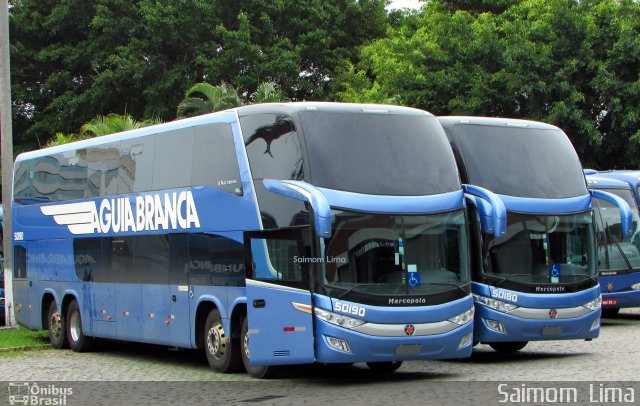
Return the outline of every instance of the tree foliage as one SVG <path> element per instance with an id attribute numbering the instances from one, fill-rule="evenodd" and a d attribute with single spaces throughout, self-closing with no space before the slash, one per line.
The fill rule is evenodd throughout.
<path id="1" fill-rule="evenodd" d="M 637 150 L 640 145 L 640 116 L 637 112 L 640 84 L 638 80 L 640 69 L 640 15 L 638 2 L 609 0 L 576 1 L 572 0 L 528 0 L 440 1 L 432 0 L 416 15 L 411 15 L 389 31 L 386 37 L 362 48 L 360 63 L 345 67 L 339 78 L 341 100 L 376 102 L 393 99 L 402 104 L 427 109 L 438 115 L 459 114 L 497 116 L 534 119 L 556 124 L 567 132 L 586 165 L 599 167 L 640 166 Z"/>
<path id="2" fill-rule="evenodd" d="M 387 21 L 383 0 L 316 0 L 305 2 L 294 0 L 239 0 L 235 1 L 171 0 L 11 0 L 10 19 L 15 148 L 35 148 L 56 132 L 71 133 L 83 123 L 98 115 L 127 113 L 140 118 L 158 117 L 164 121 L 175 119 L 176 109 L 189 85 L 196 83 L 227 83 L 251 96 L 262 82 L 276 82 L 287 98 L 293 100 L 330 98 L 330 82 L 338 66 L 357 60 L 357 47 L 386 33 Z"/>

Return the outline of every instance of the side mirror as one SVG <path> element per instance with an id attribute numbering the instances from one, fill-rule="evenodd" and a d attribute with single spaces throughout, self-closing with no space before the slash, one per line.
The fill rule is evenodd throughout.
<path id="1" fill-rule="evenodd" d="M 622 232 L 624 236 L 629 236 L 632 231 L 632 214 L 631 209 L 627 202 L 623 199 L 618 196 L 608 192 L 602 190 L 592 189 L 590 192 L 591 196 L 600 199 L 605 200 L 617 206 L 620 211 L 621 223 L 622 228 Z"/>
<path id="2" fill-rule="evenodd" d="M 331 237 L 331 210 L 328 200 L 320 190 L 311 184 L 302 181 L 286 180 L 280 180 L 264 179 L 263 183 L 266 189 L 272 192 L 280 195 L 307 202 L 312 206 L 314 217 L 314 223 L 317 235 L 321 237 L 327 238 Z"/>
<path id="3" fill-rule="evenodd" d="M 507 220 L 506 207 L 500 198 L 492 192 L 484 188 L 473 185 L 462 184 L 465 193 L 474 197 L 467 200 L 477 207 L 481 220 L 481 226 L 484 233 L 493 233 L 495 238 L 500 238 L 506 234 Z"/>

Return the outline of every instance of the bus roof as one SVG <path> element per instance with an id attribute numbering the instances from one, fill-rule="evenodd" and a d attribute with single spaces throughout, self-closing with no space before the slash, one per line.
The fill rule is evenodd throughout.
<path id="1" fill-rule="evenodd" d="M 603 177 L 620 180 L 627 183 L 633 187 L 633 188 L 637 188 L 640 184 L 640 170 L 610 170 L 608 171 L 598 171 L 598 176 Z"/>
<path id="2" fill-rule="evenodd" d="M 588 186 L 590 189 L 597 188 L 610 188 L 627 189 L 631 189 L 628 183 L 616 179 L 594 175 L 587 175 L 586 177 Z"/>
<path id="3" fill-rule="evenodd" d="M 438 116 L 438 119 L 443 126 L 450 125 L 480 125 L 495 126 L 516 127 L 520 127 L 540 129 L 550 129 L 559 130 L 559 128 L 550 124 L 528 120 L 505 118 L 484 117 L 464 116 Z"/>
<path id="4" fill-rule="evenodd" d="M 160 133 L 211 123 L 223 122 L 228 123 L 235 121 L 236 115 L 241 116 L 250 114 L 275 113 L 291 114 L 297 112 L 321 110 L 339 112 L 365 112 L 389 114 L 432 115 L 422 110 L 400 106 L 388 105 L 358 104 L 322 102 L 294 102 L 292 103 L 266 103 L 239 107 L 189 118 L 181 119 L 146 127 L 102 136 L 20 154 L 16 159 L 17 162 L 64 152 L 131 139 L 155 133 Z"/>

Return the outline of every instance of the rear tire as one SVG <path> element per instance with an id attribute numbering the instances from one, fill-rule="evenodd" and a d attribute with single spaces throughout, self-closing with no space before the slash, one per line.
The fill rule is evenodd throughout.
<path id="1" fill-rule="evenodd" d="M 402 361 L 392 361 L 390 362 L 367 362 L 366 364 L 370 370 L 379 373 L 391 373 L 397 370 L 402 365 Z"/>
<path id="2" fill-rule="evenodd" d="M 602 317 L 605 318 L 615 318 L 618 316 L 620 309 L 621 308 L 602 308 Z"/>
<path id="3" fill-rule="evenodd" d="M 500 342 L 488 343 L 495 351 L 499 353 L 504 354 L 514 353 L 524 348 L 529 342 Z"/>
<path id="4" fill-rule="evenodd" d="M 243 321 L 241 335 L 241 348 L 242 360 L 246 370 L 250 376 L 259 379 L 269 379 L 277 375 L 279 368 L 275 366 L 251 366 L 250 363 L 249 340 L 248 331 L 248 319 L 246 316 Z"/>
<path id="5" fill-rule="evenodd" d="M 69 348 L 69 346 L 66 337 L 66 330 L 65 319 L 62 314 L 58 312 L 56 302 L 52 301 L 49 307 L 47 321 L 47 328 L 49 332 L 49 338 L 53 348 L 58 349 Z"/>
<path id="6" fill-rule="evenodd" d="M 239 340 L 232 338 L 232 335 L 225 332 L 219 312 L 216 308 L 210 311 L 205 323 L 203 340 L 206 356 L 210 366 L 214 371 L 223 373 L 236 372 L 242 368 L 242 361 L 240 353 Z"/>
<path id="7" fill-rule="evenodd" d="M 87 352 L 92 350 L 95 345 L 95 339 L 85 335 L 82 329 L 82 325 L 81 314 L 77 302 L 74 300 L 69 304 L 66 315 L 66 334 L 69 346 L 75 352 Z"/>

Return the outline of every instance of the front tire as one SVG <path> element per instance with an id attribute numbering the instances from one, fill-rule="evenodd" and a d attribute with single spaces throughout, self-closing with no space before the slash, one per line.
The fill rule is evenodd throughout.
<path id="1" fill-rule="evenodd" d="M 82 323 L 80 310 L 76 301 L 74 300 L 69 304 L 66 316 L 66 334 L 69 346 L 75 352 L 87 352 L 93 350 L 95 343 L 95 339 L 85 335 L 82 329 Z"/>
<path id="2" fill-rule="evenodd" d="M 204 339 L 203 341 L 206 355 L 210 366 L 214 371 L 224 373 L 235 372 L 241 369 L 242 363 L 238 340 L 232 338 L 232 335 L 225 332 L 219 312 L 216 308 L 210 311 L 206 320 L 204 330 Z"/>
<path id="3" fill-rule="evenodd" d="M 488 343 L 495 351 L 499 353 L 504 354 L 514 353 L 524 348 L 528 344 L 527 340 L 523 342 L 500 342 Z"/>
<path id="4" fill-rule="evenodd" d="M 274 377 L 278 372 L 278 368 L 274 366 L 251 366 L 250 363 L 249 340 L 248 329 L 248 319 L 246 316 L 243 321 L 241 335 L 241 348 L 242 360 L 246 370 L 249 374 L 251 376 L 258 379 L 269 379 Z"/>
<path id="5" fill-rule="evenodd" d="M 402 361 L 392 361 L 390 362 L 367 362 L 366 364 L 370 370 L 379 373 L 391 373 L 397 370 L 402 365 Z"/>
<path id="6" fill-rule="evenodd" d="M 49 339 L 53 348 L 58 349 L 69 348 L 66 336 L 66 330 L 65 319 L 60 311 L 58 313 L 56 302 L 52 301 L 49 307 L 47 321 L 47 328 L 49 332 Z"/>

